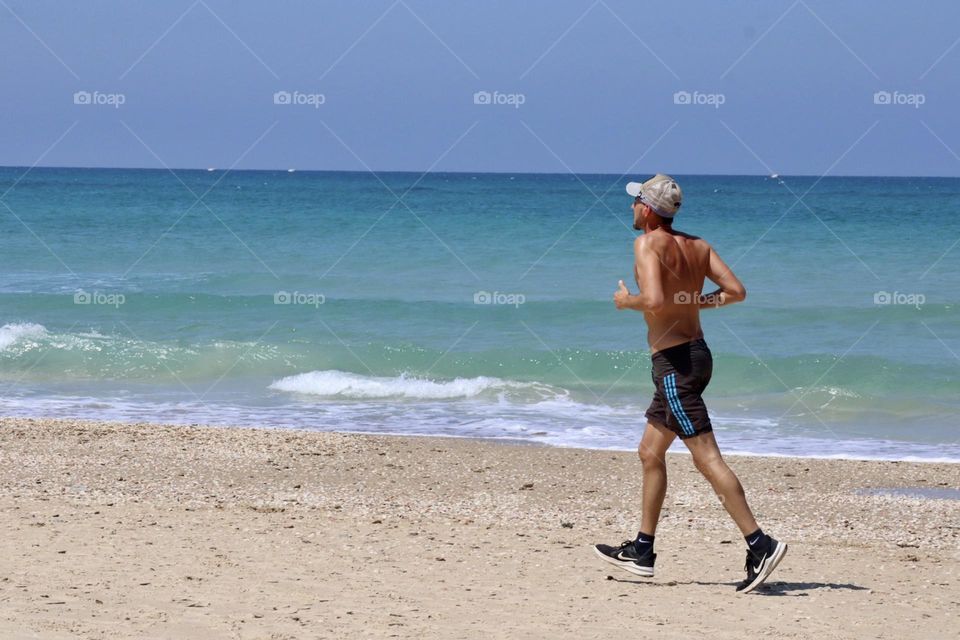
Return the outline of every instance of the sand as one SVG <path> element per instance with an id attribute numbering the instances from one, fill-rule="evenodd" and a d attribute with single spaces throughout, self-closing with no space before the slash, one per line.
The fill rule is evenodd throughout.
<path id="1" fill-rule="evenodd" d="M 863 492 L 879 488 L 960 488 L 960 465 L 746 457 L 730 457 L 763 528 L 791 545 L 789 553 L 766 587 L 746 597 L 733 591 L 743 576 L 744 542 L 687 455 L 669 455 L 670 485 L 657 543 L 657 576 L 645 580 L 604 564 L 592 555 L 592 542 L 616 543 L 635 534 L 639 518 L 640 466 L 635 454 L 513 445 L 457 439 L 391 437 L 293 431 L 12 419 L 0 419 L 0 503 L 4 532 L 0 539 L 0 638 L 619 638 L 623 637 L 956 638 L 960 632 L 960 501 Z"/>

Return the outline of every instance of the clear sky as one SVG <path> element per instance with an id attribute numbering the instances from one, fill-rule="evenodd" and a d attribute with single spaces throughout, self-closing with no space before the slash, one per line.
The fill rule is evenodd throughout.
<path id="1" fill-rule="evenodd" d="M 0 69 L 4 89 L 0 109 L 0 165 L 342 169 L 362 170 L 651 173 L 893 175 L 960 175 L 960 82 L 960 4 L 948 0 L 914 3 L 886 1 L 763 0 L 643 3 L 625 0 L 375 0 L 252 2 L 240 0 L 103 1 L 74 3 L 39 0 L 0 0 Z"/>

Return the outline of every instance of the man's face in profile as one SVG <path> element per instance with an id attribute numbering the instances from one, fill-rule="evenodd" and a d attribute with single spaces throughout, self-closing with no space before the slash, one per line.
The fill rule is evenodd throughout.
<path id="1" fill-rule="evenodd" d="M 643 204 L 639 197 L 636 197 L 632 207 L 634 216 L 633 225 L 634 229 L 640 231 L 644 230 L 643 224 L 646 213 L 647 206 Z"/>

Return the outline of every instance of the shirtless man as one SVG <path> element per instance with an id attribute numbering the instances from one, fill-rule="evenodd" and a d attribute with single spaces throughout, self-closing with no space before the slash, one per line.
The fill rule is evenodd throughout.
<path id="1" fill-rule="evenodd" d="M 699 317 L 700 310 L 741 302 L 747 296 L 743 285 L 706 240 L 673 229 L 672 221 L 682 202 L 682 192 L 674 179 L 661 173 L 643 183 L 630 182 L 625 189 L 635 199 L 632 207 L 635 229 L 645 232 L 635 240 L 635 276 L 640 292 L 632 295 L 621 280 L 613 299 L 617 308 L 642 311 L 648 328 L 647 338 L 652 358 L 652 376 L 655 389 L 652 402 L 646 412 L 647 424 L 638 449 L 643 469 L 641 526 L 637 538 L 616 547 L 598 543 L 594 550 L 604 560 L 634 574 L 650 577 L 654 576 L 654 537 L 666 491 L 667 479 L 665 452 L 678 435 L 692 455 L 695 466 L 709 482 L 747 541 L 746 578 L 736 589 L 745 594 L 763 583 L 784 556 L 788 546 L 763 533 L 748 506 L 741 483 L 721 456 L 702 395 L 712 375 L 712 355 L 703 338 Z M 705 296 L 702 292 L 705 276 L 719 287 Z"/>

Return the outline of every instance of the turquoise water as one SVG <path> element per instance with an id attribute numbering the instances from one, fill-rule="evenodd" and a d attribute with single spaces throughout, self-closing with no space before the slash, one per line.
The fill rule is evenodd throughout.
<path id="1" fill-rule="evenodd" d="M 51 415 L 522 439 L 567 446 L 634 448 L 652 389 L 642 316 L 615 310 L 610 299 L 618 279 L 630 280 L 633 236 L 624 180 L 612 175 L 547 175 L 176 171 L 0 168 L 0 238 L 0 414 Z M 717 362 L 707 396 L 721 444 L 727 451 L 763 454 L 959 460 L 960 282 L 956 276 L 960 260 L 960 180 L 940 178 L 857 178 L 678 176 L 686 198 L 676 226 L 708 238 L 748 286 L 747 303 L 703 313 L 704 328 Z M 879 292 L 888 292 L 900 304 L 875 304 Z"/>

